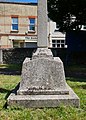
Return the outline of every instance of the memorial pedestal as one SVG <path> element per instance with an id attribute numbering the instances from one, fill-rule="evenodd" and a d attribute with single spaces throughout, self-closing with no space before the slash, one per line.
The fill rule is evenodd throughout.
<path id="1" fill-rule="evenodd" d="M 51 50 L 50 50 L 46 48 L 38 48 L 36 52 L 37 53 L 34 53 L 31 60 L 28 58 L 26 58 L 23 64 L 22 70 L 22 74 L 21 76 L 22 80 L 21 81 L 18 89 L 13 93 L 9 96 L 8 101 L 8 105 L 17 105 L 27 107 L 39 107 L 37 108 L 44 107 L 57 107 L 61 105 L 61 104 L 68 105 L 72 105 L 76 107 L 79 107 L 79 99 L 78 97 L 73 91 L 67 84 L 65 78 L 65 76 L 63 64 L 59 57 L 53 58 Z"/>

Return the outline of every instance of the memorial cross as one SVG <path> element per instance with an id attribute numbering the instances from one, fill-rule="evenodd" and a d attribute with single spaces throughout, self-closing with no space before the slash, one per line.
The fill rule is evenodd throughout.
<path id="1" fill-rule="evenodd" d="M 39 48 L 47 48 L 48 47 L 48 43 L 47 30 L 47 19 L 48 21 L 47 12 L 47 0 L 38 0 L 38 40 L 37 44 Z"/>

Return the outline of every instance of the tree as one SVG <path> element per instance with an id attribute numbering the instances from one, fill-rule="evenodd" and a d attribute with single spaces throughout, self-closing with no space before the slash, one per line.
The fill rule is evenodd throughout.
<path id="1" fill-rule="evenodd" d="M 86 25 L 86 0 L 48 0 L 48 14 L 49 18 L 50 18 L 54 21 L 59 25 L 59 29 L 62 31 L 73 30 L 73 29 L 80 30 L 80 29 L 82 25 Z"/>

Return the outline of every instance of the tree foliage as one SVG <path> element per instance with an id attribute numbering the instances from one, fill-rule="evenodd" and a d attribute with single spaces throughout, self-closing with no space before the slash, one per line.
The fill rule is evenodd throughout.
<path id="1" fill-rule="evenodd" d="M 58 24 L 61 31 L 63 30 L 64 31 L 76 29 L 77 30 L 81 28 L 81 25 L 85 25 L 86 23 L 86 0 L 48 0 L 48 16 L 54 21 Z"/>

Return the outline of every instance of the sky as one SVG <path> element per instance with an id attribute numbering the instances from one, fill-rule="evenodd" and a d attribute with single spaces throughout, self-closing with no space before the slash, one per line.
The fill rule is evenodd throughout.
<path id="1" fill-rule="evenodd" d="M 30 2 L 37 3 L 37 0 L 8 0 L 6 1 L 13 2 Z"/>

